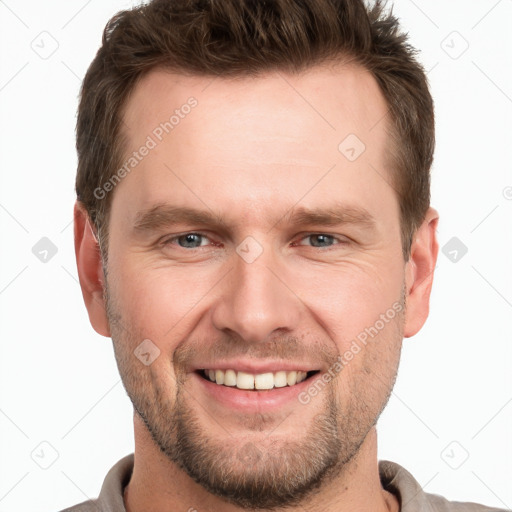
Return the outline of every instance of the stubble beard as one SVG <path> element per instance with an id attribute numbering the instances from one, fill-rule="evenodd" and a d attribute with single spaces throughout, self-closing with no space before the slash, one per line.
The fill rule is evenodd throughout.
<path id="1" fill-rule="evenodd" d="M 368 375 L 359 377 L 362 382 L 355 382 L 351 389 L 355 394 L 347 403 L 345 409 L 341 410 L 333 382 L 324 389 L 313 405 L 322 411 L 314 416 L 304 434 L 299 433 L 296 440 L 279 437 L 279 425 L 265 436 L 236 439 L 228 434 L 219 440 L 209 435 L 205 421 L 217 422 L 217 418 L 201 418 L 197 411 L 201 409 L 185 387 L 186 376 L 176 377 L 174 397 L 170 396 L 169 388 L 164 388 L 158 378 L 134 356 L 133 350 L 140 340 L 135 340 L 131 331 L 127 330 L 106 286 L 105 297 L 116 359 L 124 386 L 136 412 L 143 421 L 155 444 L 166 457 L 183 470 L 196 482 L 213 495 L 246 510 L 272 510 L 304 503 L 322 487 L 343 474 L 349 467 L 388 401 L 396 378 L 400 352 L 392 354 L 394 367 L 385 376 L 386 382 L 374 380 L 373 393 L 384 384 L 388 387 L 386 395 L 376 401 L 363 399 L 371 395 L 372 390 L 362 396 L 358 387 Z M 402 318 L 398 318 L 394 335 L 402 338 Z"/>

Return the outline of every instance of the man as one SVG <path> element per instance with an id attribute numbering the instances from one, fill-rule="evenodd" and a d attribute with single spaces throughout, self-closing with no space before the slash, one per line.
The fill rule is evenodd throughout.
<path id="1" fill-rule="evenodd" d="M 429 175 L 434 145 L 434 109 L 425 76 L 394 19 L 378 2 L 370 11 L 360 0 L 263 1 L 237 0 L 158 0 L 118 15 L 107 25 L 102 46 L 84 78 L 77 127 L 78 170 L 75 215 L 75 245 L 80 283 L 92 326 L 98 333 L 112 338 L 122 381 L 134 407 L 135 454 L 120 460 L 108 474 L 98 499 L 67 509 L 140 512 L 276 510 L 339 511 L 496 511 L 477 504 L 451 502 L 423 491 L 412 475 L 395 463 L 377 460 L 376 422 L 389 398 L 397 372 L 403 338 L 415 335 L 426 321 L 438 245 L 436 238 L 437 212 L 429 206 Z"/>

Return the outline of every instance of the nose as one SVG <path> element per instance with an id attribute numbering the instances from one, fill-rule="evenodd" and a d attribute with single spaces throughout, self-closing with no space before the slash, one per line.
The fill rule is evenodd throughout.
<path id="1" fill-rule="evenodd" d="M 246 343 L 264 342 L 276 331 L 283 331 L 279 334 L 289 333 L 297 329 L 303 305 L 290 284 L 290 273 L 283 264 L 269 250 L 263 252 L 256 261 L 249 263 L 237 254 L 234 257 L 234 268 L 228 273 L 223 281 L 221 293 L 212 313 L 212 321 L 216 329 L 238 334 Z"/>

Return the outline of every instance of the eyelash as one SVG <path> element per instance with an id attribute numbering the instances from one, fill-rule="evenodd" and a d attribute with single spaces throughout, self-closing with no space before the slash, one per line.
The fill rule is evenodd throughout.
<path id="1" fill-rule="evenodd" d="M 340 238 L 334 235 L 328 233 L 318 232 L 312 232 L 303 235 L 299 241 L 301 241 L 307 238 L 315 236 L 324 236 L 329 237 L 340 242 L 336 245 L 345 245 L 349 243 L 349 241 Z M 171 245 L 175 241 L 182 237 L 189 235 L 196 235 L 205 238 L 209 239 L 208 235 L 204 233 L 192 231 L 170 237 L 162 242 L 163 246 Z M 201 246 L 197 247 L 189 248 L 178 246 L 181 249 L 190 250 L 203 248 L 208 246 Z M 320 247 L 308 246 L 310 247 L 318 249 L 326 250 L 330 249 L 335 246 Z M 293 244 L 294 246 L 299 245 L 295 241 Z M 214 245 L 220 245 L 214 243 Z"/>

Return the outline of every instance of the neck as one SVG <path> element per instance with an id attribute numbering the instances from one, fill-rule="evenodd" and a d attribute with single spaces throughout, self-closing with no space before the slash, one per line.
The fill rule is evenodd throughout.
<path id="1" fill-rule="evenodd" d="M 241 512 L 245 510 L 224 501 L 220 498 L 211 494 L 195 482 L 182 470 L 167 458 L 155 444 L 141 419 L 135 413 L 134 418 L 135 448 L 134 467 L 130 481 L 125 490 L 124 499 L 127 512 L 173 512 L 177 510 L 209 512 Z M 321 510 L 325 512 L 360 511 L 371 510 L 375 512 L 399 512 L 399 504 L 396 497 L 382 488 L 378 472 L 377 451 L 377 434 L 374 426 L 367 436 L 358 453 L 338 475 L 324 485 L 305 502 L 296 507 L 287 507 L 286 512 Z"/>

